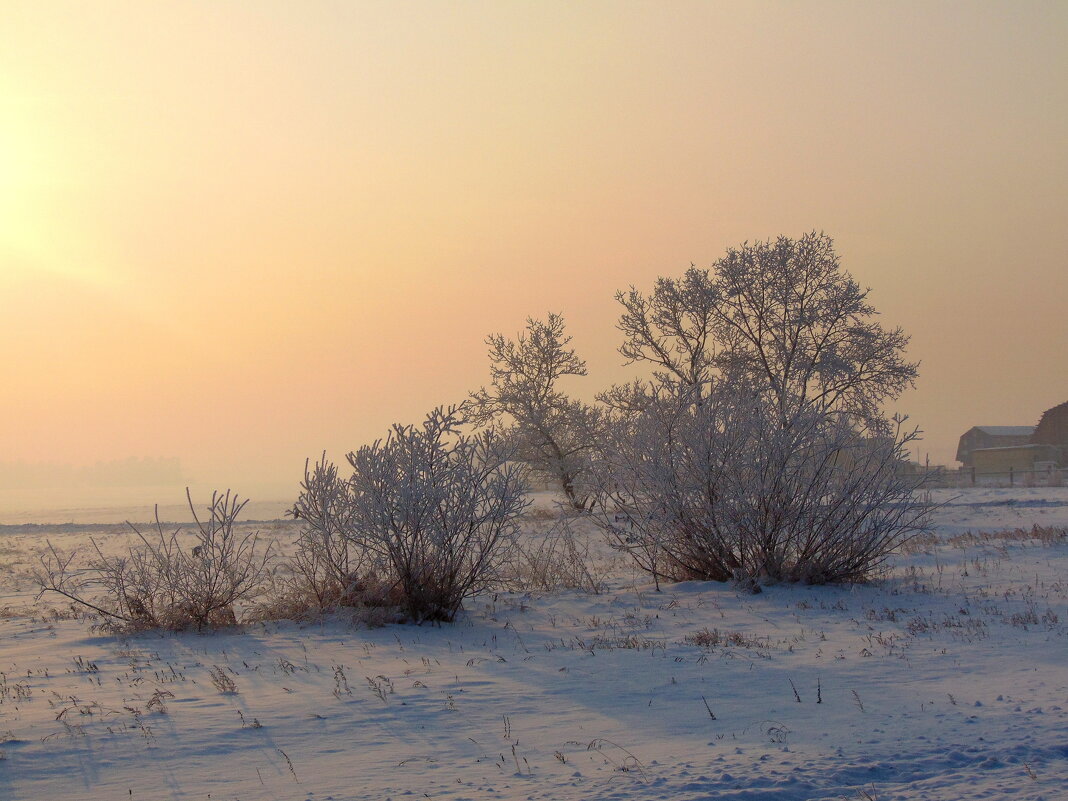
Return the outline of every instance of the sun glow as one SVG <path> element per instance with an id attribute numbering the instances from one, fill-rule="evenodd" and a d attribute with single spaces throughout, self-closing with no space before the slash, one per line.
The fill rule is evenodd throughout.
<path id="1" fill-rule="evenodd" d="M 105 288 L 114 281 L 110 270 L 95 264 L 78 251 L 76 232 L 67 222 L 64 230 L 60 230 L 62 215 L 54 207 L 54 199 L 63 183 L 47 157 L 47 142 L 32 134 L 33 127 L 10 112 L 11 103 L 6 103 L 7 113 L 0 111 L 0 237 L 0 277 L 13 279 L 56 278 Z"/>
<path id="2" fill-rule="evenodd" d="M 671 3 L 276 3 L 0 2 L 0 434 L 7 460 L 123 459 L 132 454 L 179 455 L 193 470 L 245 489 L 250 481 L 290 483 L 307 456 L 328 447 L 342 453 L 487 381 L 484 337 L 518 330 L 528 315 L 562 312 L 592 375 L 577 392 L 592 393 L 635 376 L 619 359 L 615 291 L 707 264 L 738 243 L 823 229 L 888 322 L 913 336 L 909 357 L 923 361 L 918 388 L 900 404 L 927 433 L 932 463 L 952 464 L 960 432 L 977 423 L 1026 424 L 1068 395 L 1068 376 L 1049 367 L 1048 347 L 1067 341 L 1064 207 L 1068 204 L 1068 105 L 1062 77 L 1068 70 L 1068 5 L 975 3 L 968 8 L 911 2 L 907 15 L 868 4 Z"/>
<path id="3" fill-rule="evenodd" d="M 28 154 L 22 142 L 17 139 L 9 119 L 0 118 L 0 253 L 3 257 L 4 272 L 8 272 L 14 255 L 24 250 L 24 242 L 28 221 L 25 206 L 21 198 L 29 181 L 30 171 L 27 165 Z"/>
<path id="4" fill-rule="evenodd" d="M 16 103 L 9 99 L 0 105 L 0 260 L 3 274 L 7 277 L 21 278 L 37 274 L 49 268 L 47 227 L 41 213 L 42 188 L 45 172 L 39 158 L 40 149 L 35 147 L 24 120 L 14 114 Z"/>

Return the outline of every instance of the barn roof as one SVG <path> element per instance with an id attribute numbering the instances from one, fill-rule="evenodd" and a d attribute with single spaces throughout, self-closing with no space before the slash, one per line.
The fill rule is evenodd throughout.
<path id="1" fill-rule="evenodd" d="M 1033 432 L 1036 426 L 975 426 L 976 429 L 993 436 L 1030 436 Z"/>
<path id="2" fill-rule="evenodd" d="M 1045 411 L 1042 415 L 1042 419 L 1068 413 L 1068 402 L 1064 402 L 1053 407 Z"/>
<path id="3" fill-rule="evenodd" d="M 1054 444 L 1063 447 L 1068 444 L 1068 401 L 1051 408 L 1044 412 L 1031 438 L 1031 442 Z"/>

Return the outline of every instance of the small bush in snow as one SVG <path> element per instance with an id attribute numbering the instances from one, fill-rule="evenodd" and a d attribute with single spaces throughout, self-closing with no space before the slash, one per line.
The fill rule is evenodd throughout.
<path id="1" fill-rule="evenodd" d="M 247 502 L 234 495 L 214 493 L 206 517 L 202 522 L 187 491 L 187 498 L 197 527 L 192 537 L 183 535 L 181 528 L 166 534 L 157 516 L 154 536 L 147 536 L 128 523 L 140 542 L 118 556 L 105 554 L 96 543 L 84 560 L 78 551 L 63 556 L 50 544 L 33 576 L 40 589 L 39 595 L 49 592 L 58 594 L 83 607 L 102 615 L 113 625 L 131 629 L 160 628 L 179 630 L 237 623 L 236 605 L 256 599 L 264 590 L 272 557 L 270 546 L 262 547 L 256 532 L 239 535 L 234 529 L 236 519 Z"/>
<path id="2" fill-rule="evenodd" d="M 354 541 L 354 506 L 348 481 L 340 477 L 336 465 L 327 461 L 325 455 L 311 470 L 307 463 L 300 494 L 293 510 L 293 515 L 304 523 L 291 566 L 292 574 L 283 581 L 289 602 L 317 612 L 340 608 L 373 605 L 376 592 L 370 577 L 378 572 L 369 552 Z"/>
<path id="3" fill-rule="evenodd" d="M 590 552 L 590 540 L 574 531 L 570 514 L 557 517 L 548 527 L 539 525 L 535 519 L 510 551 L 505 572 L 505 580 L 508 585 L 523 589 L 554 590 L 562 588 L 577 589 L 595 594 L 600 593 L 605 584 L 605 577 L 594 566 L 596 560 Z"/>
<path id="4" fill-rule="evenodd" d="M 721 390 L 695 403 L 687 396 L 658 399 L 639 414 L 620 422 L 602 465 L 602 488 L 596 519 L 614 542 L 656 578 L 734 580 L 752 588 L 754 580 L 820 582 L 864 580 L 907 538 L 924 529 L 929 507 L 913 493 L 920 478 L 900 470 L 913 433 L 865 429 L 845 418 L 799 413 L 789 428 L 779 425 L 775 408 L 766 408 L 756 399 Z"/>
<path id="5" fill-rule="evenodd" d="M 521 466 L 507 461 L 494 434 L 464 435 L 457 409 L 436 409 L 419 427 L 395 425 L 387 437 L 347 455 L 354 473 L 342 482 L 333 466 L 323 461 L 307 476 L 295 510 L 307 523 L 298 556 L 298 570 L 309 584 L 323 588 L 320 598 L 338 598 L 341 605 L 398 606 L 410 621 L 452 620 L 465 598 L 478 591 L 496 577 L 507 545 L 512 543 L 520 514 L 526 506 Z"/>
<path id="6" fill-rule="evenodd" d="M 400 594 L 388 579 L 389 567 L 356 540 L 353 518 L 354 508 L 349 481 L 340 477 L 337 466 L 329 462 L 324 455 L 313 467 L 307 462 L 299 496 L 290 514 L 304 523 L 297 541 L 295 554 L 275 571 L 273 585 L 267 599 L 255 609 L 254 618 L 261 620 L 286 619 L 296 620 L 312 618 L 325 612 L 339 613 L 372 627 L 398 621 L 399 617 L 394 608 L 400 605 Z"/>

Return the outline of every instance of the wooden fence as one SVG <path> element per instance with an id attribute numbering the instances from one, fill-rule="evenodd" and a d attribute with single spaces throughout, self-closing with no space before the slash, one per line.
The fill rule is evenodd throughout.
<path id="1" fill-rule="evenodd" d="M 1010 467 L 1009 471 L 993 472 L 977 472 L 974 467 L 962 467 L 956 470 L 938 469 L 927 471 L 924 475 L 924 483 L 926 487 L 1007 486 L 1064 486 L 1064 471 L 1054 467 L 1042 467 L 1037 469 L 1019 470 Z"/>

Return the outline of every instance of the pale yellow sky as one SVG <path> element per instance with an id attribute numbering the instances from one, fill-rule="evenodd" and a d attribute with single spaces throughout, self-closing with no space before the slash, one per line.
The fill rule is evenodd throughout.
<path id="1" fill-rule="evenodd" d="M 178 456 L 196 482 L 291 493 L 306 457 L 328 448 L 336 458 L 439 403 L 458 400 L 486 379 L 485 334 L 518 331 L 527 315 L 563 312 L 591 376 L 574 388 L 586 396 L 632 374 L 620 366 L 613 291 L 714 261 L 731 244 L 820 229 L 835 237 L 844 265 L 866 286 L 887 322 L 913 334 L 910 356 L 922 360 L 920 384 L 897 405 L 926 431 L 931 461 L 951 463 L 958 435 L 974 424 L 1033 424 L 1043 409 L 1068 399 L 1068 224 L 1068 4 L 1048 2 L 787 3 L 587 2 L 0 2 L 0 459 L 84 463 L 135 456 Z"/>

